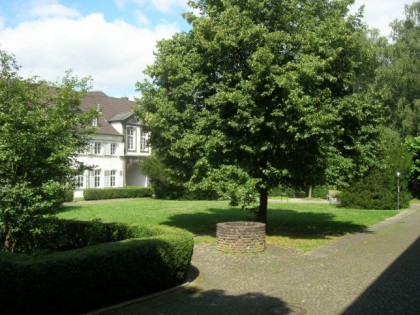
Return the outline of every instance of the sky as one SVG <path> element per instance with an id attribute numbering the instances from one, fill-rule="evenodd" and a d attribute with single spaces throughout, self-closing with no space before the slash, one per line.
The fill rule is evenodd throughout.
<path id="1" fill-rule="evenodd" d="M 190 28 L 180 15 L 191 10 L 187 5 L 187 0 L 0 0 L 0 49 L 14 55 L 21 69 L 19 74 L 23 77 L 36 76 L 48 81 L 55 82 L 62 78 L 66 70 L 72 70 L 74 74 L 80 77 L 90 76 L 92 80 L 92 91 L 102 91 L 109 96 L 134 98 L 140 96 L 135 90 L 135 83 L 145 79 L 143 72 L 147 65 L 153 64 L 155 45 L 158 40 L 171 37 L 177 32 L 186 31 Z M 370 27 L 379 29 L 381 34 L 387 37 L 390 33 L 389 23 L 396 19 L 402 19 L 404 15 L 404 6 L 414 2 L 414 0 L 356 0 L 353 10 L 365 4 L 365 21 Z"/>

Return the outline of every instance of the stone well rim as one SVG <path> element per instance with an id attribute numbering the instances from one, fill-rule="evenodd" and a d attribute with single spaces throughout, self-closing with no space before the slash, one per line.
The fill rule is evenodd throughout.
<path id="1" fill-rule="evenodd" d="M 231 221 L 229 222 L 221 222 L 216 224 L 219 226 L 223 226 L 242 227 L 252 227 L 254 228 L 260 226 L 260 227 L 265 226 L 265 223 L 254 221 Z"/>

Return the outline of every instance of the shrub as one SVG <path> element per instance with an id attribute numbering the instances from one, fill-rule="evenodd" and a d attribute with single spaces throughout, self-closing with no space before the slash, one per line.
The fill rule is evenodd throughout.
<path id="1" fill-rule="evenodd" d="M 312 196 L 314 198 L 327 199 L 328 193 L 331 188 L 330 188 L 327 186 L 318 186 L 313 189 Z"/>
<path id="2" fill-rule="evenodd" d="M 84 190 L 84 196 L 85 200 L 96 200 L 107 199 L 128 198 L 132 198 L 153 197 L 153 189 L 149 187 L 143 187 L 125 186 L 127 187 L 113 188 L 102 188 L 88 189 Z"/>
<path id="3" fill-rule="evenodd" d="M 31 251 L 42 236 L 49 228 L 45 221 L 45 217 L 54 213 L 58 207 L 63 195 L 63 190 L 46 188 L 37 188 L 28 183 L 23 183 L 12 185 L 0 185 L 0 240 L 4 249 L 11 252 L 16 251 Z M 58 185 L 50 185 L 56 189 Z M 60 194 L 60 198 L 56 197 Z"/>
<path id="4" fill-rule="evenodd" d="M 84 312 L 97 308 L 161 290 L 182 283 L 185 279 L 192 255 L 193 241 L 190 233 L 179 229 L 157 226 L 134 226 L 106 224 L 102 226 L 97 222 L 89 223 L 66 222 L 64 226 L 75 234 L 69 238 L 71 243 L 77 243 L 80 237 L 90 229 L 90 235 L 96 235 L 99 239 L 109 233 L 118 239 L 123 236 L 130 238 L 76 249 L 45 254 L 29 255 L 0 252 L 0 304 L 2 312 L 9 314 L 71 314 Z"/>
<path id="5" fill-rule="evenodd" d="M 338 197 L 340 198 L 342 207 L 365 209 L 397 209 L 397 182 L 393 171 L 378 169 L 372 171 L 365 177 L 357 181 L 341 192 Z M 404 180 L 401 182 L 402 188 L 400 195 L 400 208 L 408 208 L 411 197 L 405 188 Z"/>
<path id="6" fill-rule="evenodd" d="M 63 202 L 72 202 L 74 198 L 74 194 L 73 189 L 66 189 L 64 193 Z"/>

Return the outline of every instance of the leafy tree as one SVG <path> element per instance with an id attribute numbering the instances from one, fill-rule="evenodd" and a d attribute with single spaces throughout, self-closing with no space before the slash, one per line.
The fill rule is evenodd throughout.
<path id="1" fill-rule="evenodd" d="M 177 199 L 182 197 L 184 190 L 184 188 L 182 184 L 172 181 L 167 169 L 160 159 L 156 155 L 153 151 L 152 155 L 147 158 L 141 163 L 140 168 L 141 172 L 147 176 L 151 179 L 151 185 L 154 191 L 155 197 L 159 199 Z"/>
<path id="2" fill-rule="evenodd" d="M 400 133 L 403 137 L 420 135 L 420 1 L 416 1 L 412 4 L 405 7 L 405 20 L 397 20 L 392 23 L 393 34 L 392 38 L 393 42 L 385 49 L 383 57 L 383 65 L 377 71 L 377 88 L 382 90 L 382 101 L 386 105 L 388 122 L 387 123 Z"/>
<path id="3" fill-rule="evenodd" d="M 412 193 L 415 197 L 420 198 L 420 136 L 418 137 L 413 137 L 406 139 L 405 145 L 406 145 L 408 152 L 410 152 L 412 156 L 412 160 L 410 172 L 411 177 L 410 188 Z"/>
<path id="4" fill-rule="evenodd" d="M 191 31 L 174 35 L 171 39 L 158 42 L 155 63 L 147 68 L 146 73 L 152 79 L 136 84 L 142 95 L 137 113 L 151 133 L 150 142 L 156 153 L 170 172 L 170 176 L 187 185 L 191 189 L 215 189 L 221 194 L 248 202 L 255 201 L 255 193 L 259 194 L 258 221 L 267 222 L 267 192 L 280 184 L 288 186 L 308 186 L 326 182 L 342 184 L 355 174 L 363 173 L 375 160 L 375 141 L 380 109 L 368 87 L 374 61 L 375 52 L 360 21 L 360 16 L 348 16 L 348 7 L 352 0 L 329 1 L 325 0 L 304 1 L 256 0 L 200 0 L 189 4 L 200 14 L 188 13 L 184 15 L 192 27 Z"/>
<path id="5" fill-rule="evenodd" d="M 45 215 L 52 214 L 64 200 L 65 192 L 72 184 L 73 176 L 78 173 L 83 166 L 76 160 L 75 153 L 83 149 L 92 130 L 91 123 L 92 113 L 80 113 L 79 108 L 80 100 L 86 91 L 88 80 L 84 79 L 80 80 L 67 73 L 60 84 L 51 84 L 35 78 L 22 79 L 18 74 L 19 69 L 13 56 L 0 50 L 0 235 L 6 251 L 30 250 L 45 227 L 44 222 Z"/>
<path id="6" fill-rule="evenodd" d="M 410 178 L 410 170 L 412 159 L 412 155 L 404 144 L 398 132 L 388 128 L 381 128 L 381 140 L 378 144 L 380 150 L 379 154 L 380 164 L 370 169 L 366 176 L 356 179 L 350 186 L 346 187 L 340 195 L 341 201 L 341 206 L 349 208 L 374 209 L 397 209 L 397 172 L 400 173 L 400 208 L 408 207 L 411 196 L 408 190 L 408 186 Z"/>

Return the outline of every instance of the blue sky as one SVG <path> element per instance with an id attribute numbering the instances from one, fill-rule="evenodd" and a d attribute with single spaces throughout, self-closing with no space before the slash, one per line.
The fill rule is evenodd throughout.
<path id="1" fill-rule="evenodd" d="M 170 38 L 174 33 L 187 30 L 188 26 L 182 18 L 181 13 L 188 11 L 187 0 L 0 0 L 0 49 L 15 55 L 17 62 L 21 67 L 21 76 L 36 75 L 49 81 L 55 81 L 63 75 L 66 70 L 71 69 L 80 77 L 91 76 L 93 80 L 92 90 L 100 90 L 111 96 L 139 96 L 135 91 L 135 83 L 144 79 L 143 71 L 147 65 L 153 63 L 153 53 L 156 41 L 165 38 Z M 356 0 L 355 8 L 365 4 L 365 22 L 371 27 L 378 28 L 384 36 L 391 32 L 388 26 L 391 21 L 402 18 L 405 4 L 411 3 L 415 0 Z"/>

